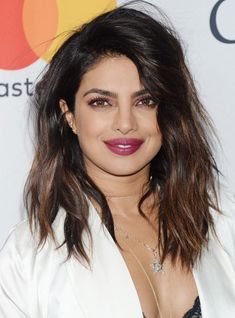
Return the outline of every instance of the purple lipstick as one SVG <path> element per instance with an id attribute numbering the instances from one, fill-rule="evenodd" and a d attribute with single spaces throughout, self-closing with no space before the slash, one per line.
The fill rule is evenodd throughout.
<path id="1" fill-rule="evenodd" d="M 132 154 L 137 151 L 144 141 L 140 139 L 134 138 L 119 138 L 117 139 L 112 139 L 104 141 L 104 142 L 109 149 L 114 153 L 123 156 L 127 156 Z"/>

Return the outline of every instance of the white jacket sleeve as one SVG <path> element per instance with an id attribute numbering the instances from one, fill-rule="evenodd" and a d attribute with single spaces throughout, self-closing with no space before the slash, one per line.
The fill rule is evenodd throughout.
<path id="1" fill-rule="evenodd" d="M 15 230 L 13 230 L 9 236 L 5 244 L 0 252 L 0 318 L 30 318 L 30 310 L 29 306 L 30 300 L 30 285 L 29 276 L 28 270 L 27 261 L 22 254 L 18 246 L 19 241 L 21 238 L 16 236 Z"/>

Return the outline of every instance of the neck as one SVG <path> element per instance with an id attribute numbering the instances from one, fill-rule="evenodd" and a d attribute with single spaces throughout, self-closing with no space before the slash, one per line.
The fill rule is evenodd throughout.
<path id="1" fill-rule="evenodd" d="M 115 176 L 105 172 L 101 171 L 93 170 L 88 171 L 89 175 L 95 183 L 102 191 L 106 198 L 112 213 L 117 215 L 136 214 L 138 213 L 138 203 L 143 194 L 146 190 L 148 186 L 149 174 L 149 170 L 146 166 L 146 168 L 132 175 L 126 176 Z"/>

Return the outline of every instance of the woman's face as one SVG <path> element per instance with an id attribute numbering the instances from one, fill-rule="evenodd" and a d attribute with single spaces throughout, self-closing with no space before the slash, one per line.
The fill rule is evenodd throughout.
<path id="1" fill-rule="evenodd" d="M 79 88 L 76 94 L 75 105 L 75 111 L 72 118 L 73 124 L 73 131 L 77 134 L 83 154 L 88 173 L 97 169 L 106 173 L 119 176 L 130 175 L 134 174 L 144 169 L 148 170 L 149 163 L 158 152 L 161 146 L 161 136 L 156 117 L 157 106 L 140 82 L 139 75 L 136 67 L 132 61 L 126 57 L 122 56 L 115 57 L 106 57 L 102 59 L 91 69 L 84 75 Z"/>

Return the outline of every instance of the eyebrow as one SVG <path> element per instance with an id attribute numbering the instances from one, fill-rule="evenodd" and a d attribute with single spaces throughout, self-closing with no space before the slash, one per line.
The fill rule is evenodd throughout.
<path id="1" fill-rule="evenodd" d="M 93 88 L 84 93 L 83 97 L 87 96 L 89 94 L 94 93 L 98 93 L 98 94 L 110 97 L 117 98 L 118 96 L 118 94 L 117 93 L 105 90 L 96 88 Z M 135 92 L 131 94 L 132 99 L 133 98 L 144 95 L 148 93 L 147 89 L 142 89 L 140 90 Z"/>

